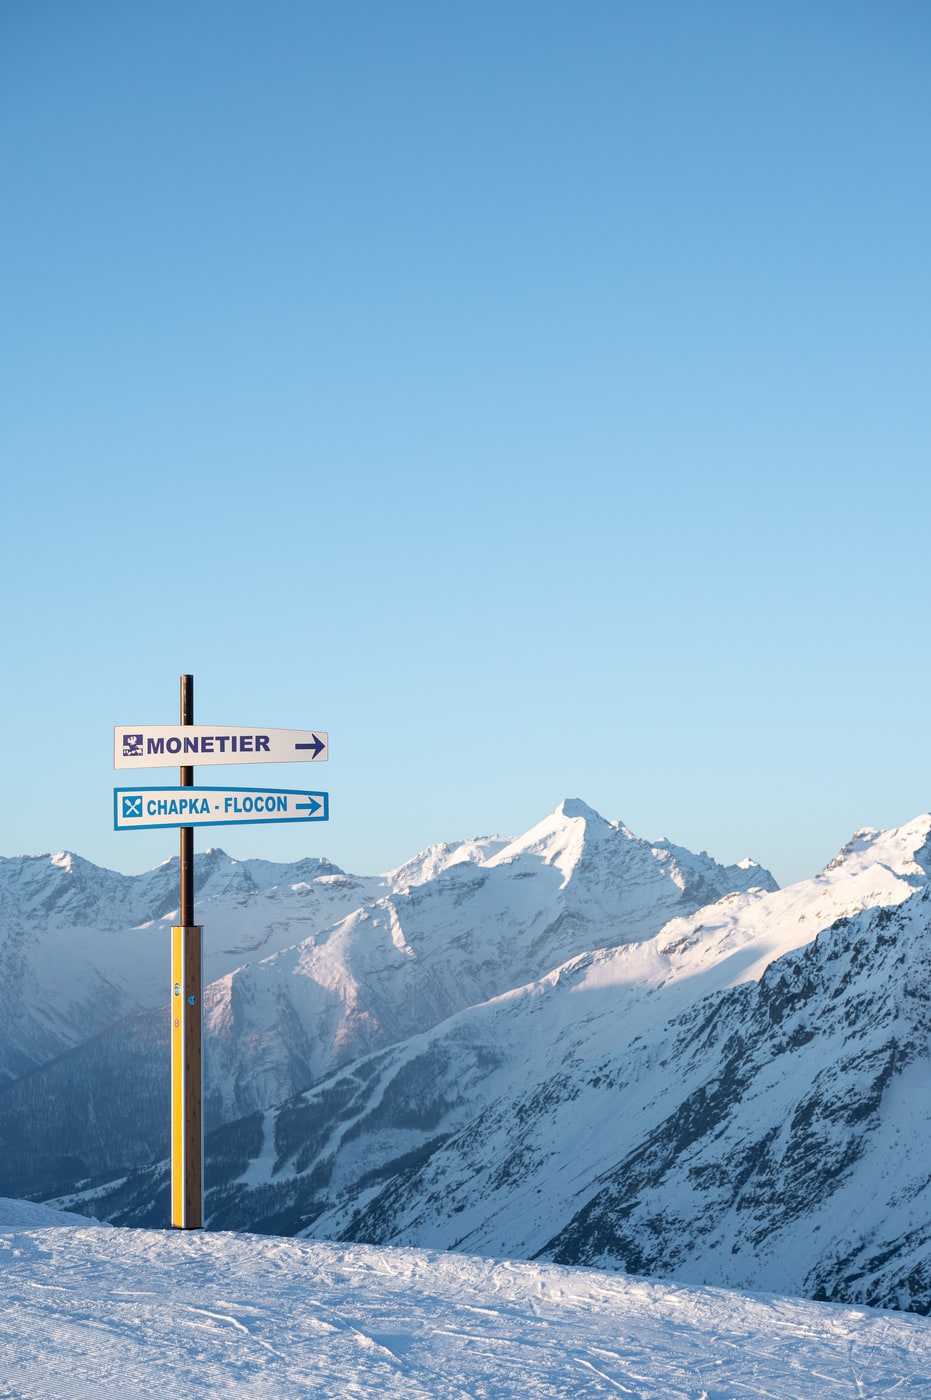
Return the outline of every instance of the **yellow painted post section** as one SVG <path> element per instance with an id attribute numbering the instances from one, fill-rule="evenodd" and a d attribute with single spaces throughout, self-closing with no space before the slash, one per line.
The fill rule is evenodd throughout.
<path id="1" fill-rule="evenodd" d="M 202 928 L 198 926 L 174 926 L 171 933 L 171 1223 L 176 1228 L 195 1229 L 203 1227 L 202 1037 Z"/>
<path id="2" fill-rule="evenodd" d="M 183 1075 L 184 1012 L 183 928 L 175 926 L 171 931 L 171 981 L 172 987 L 171 1010 L 172 1021 L 171 1026 L 171 1223 L 175 1226 L 183 1226 L 184 1139 L 183 1129 L 184 1115 Z"/>

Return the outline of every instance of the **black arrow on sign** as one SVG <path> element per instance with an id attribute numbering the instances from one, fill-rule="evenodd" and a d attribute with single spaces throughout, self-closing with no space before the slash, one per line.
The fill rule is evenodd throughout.
<path id="1" fill-rule="evenodd" d="M 296 743 L 294 748 L 303 750 L 308 749 L 313 750 L 312 758 L 316 759 L 319 754 L 326 746 L 314 733 L 313 738 L 313 743 Z"/>

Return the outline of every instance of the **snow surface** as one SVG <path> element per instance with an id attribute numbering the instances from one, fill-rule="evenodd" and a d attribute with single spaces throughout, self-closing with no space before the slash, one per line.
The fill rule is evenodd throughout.
<path id="1" fill-rule="evenodd" d="M 161 1394 L 192 1400 L 210 1396 L 262 1400 L 380 1396 L 419 1400 L 624 1396 L 637 1400 L 855 1400 L 931 1396 L 931 1323 L 921 1317 L 620 1277 L 587 1270 L 406 1249 L 310 1244 L 289 1239 L 107 1228 L 18 1201 L 0 1200 L 0 1397 L 4 1400 L 127 1400 Z"/>

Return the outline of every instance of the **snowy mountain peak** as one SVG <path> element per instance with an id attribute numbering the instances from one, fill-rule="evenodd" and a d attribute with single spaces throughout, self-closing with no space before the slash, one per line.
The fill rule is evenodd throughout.
<path id="1" fill-rule="evenodd" d="M 581 819 L 598 823 L 604 824 L 604 818 L 580 798 L 565 798 L 555 810 L 554 815 L 560 815 L 570 819 Z"/>
<path id="2" fill-rule="evenodd" d="M 919 881 L 931 872 L 931 814 L 925 813 L 899 827 L 883 831 L 870 827 L 859 828 L 824 869 L 822 878 L 844 866 L 849 874 L 864 873 L 874 866 L 883 865 L 906 877 L 919 877 Z"/>
<path id="3" fill-rule="evenodd" d="M 63 850 L 54 854 L 35 857 L 34 859 L 47 863 L 52 867 L 79 878 L 92 879 L 105 872 L 91 862 L 73 852 L 67 850 Z"/>
<path id="4" fill-rule="evenodd" d="M 495 835 L 454 842 L 440 842 L 426 848 L 399 867 L 385 874 L 384 879 L 393 889 L 400 890 L 426 884 L 454 866 L 466 864 L 484 865 L 510 842 L 511 838 Z"/>
<path id="5" fill-rule="evenodd" d="M 771 891 L 778 887 L 769 871 L 749 859 L 736 866 L 722 867 L 704 851 L 698 854 L 668 841 L 653 843 L 638 837 L 621 822 L 607 820 L 580 799 L 567 799 L 524 835 L 507 844 L 487 865 L 510 865 L 518 862 L 555 867 L 562 877 L 561 887 L 570 895 L 575 912 L 587 918 L 603 916 L 610 908 L 620 921 L 615 942 L 643 937 L 658 909 L 665 906 L 668 918 L 682 912 L 682 906 L 696 908 L 733 892 L 758 887 Z"/>
<path id="6" fill-rule="evenodd" d="M 510 841 L 487 863 L 491 866 L 509 864 L 523 857 L 531 857 L 557 868 L 563 877 L 563 886 L 566 885 L 586 852 L 612 834 L 622 831 L 630 836 L 619 824 L 609 822 L 580 799 L 565 799 L 550 813 L 523 835 Z"/>

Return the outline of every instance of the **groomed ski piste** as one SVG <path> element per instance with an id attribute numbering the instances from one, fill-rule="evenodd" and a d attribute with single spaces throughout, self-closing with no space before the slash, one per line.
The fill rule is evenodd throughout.
<path id="1" fill-rule="evenodd" d="M 931 1321 L 919 1316 L 631 1278 L 588 1270 L 409 1249 L 318 1243 L 244 1234 L 116 1229 L 35 1204 L 0 1199 L 0 1397 L 4 1400 L 123 1400 L 160 1395 L 268 1400 L 376 1396 L 421 1400 L 623 1396 L 636 1400 L 877 1400 L 881 1397 L 931 1397 Z"/>

